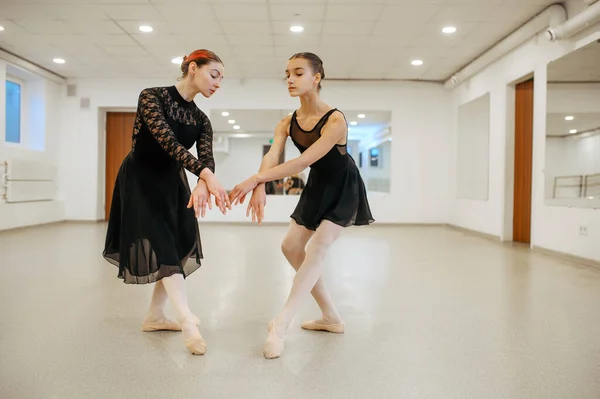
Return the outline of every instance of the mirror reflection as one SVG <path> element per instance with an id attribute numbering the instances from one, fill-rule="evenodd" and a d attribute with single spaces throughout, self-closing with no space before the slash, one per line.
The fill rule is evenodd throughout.
<path id="1" fill-rule="evenodd" d="M 600 67 L 600 44 L 594 43 L 571 53 L 550 64 L 548 68 L 546 142 L 545 177 L 545 197 L 548 204 L 555 205 L 588 207 L 597 207 L 600 203 Z"/>
<path id="2" fill-rule="evenodd" d="M 218 176 L 225 189 L 229 190 L 259 169 L 263 155 L 268 152 L 272 142 L 274 128 L 281 119 L 292 113 L 293 109 L 212 109 L 209 116 L 214 130 L 214 155 Z M 392 134 L 391 129 L 391 111 L 382 111 L 343 110 L 349 125 L 347 150 L 358 166 L 368 191 L 390 193 L 391 153 Z M 297 196 L 301 194 L 308 177 L 309 168 L 300 173 L 268 184 L 266 190 L 269 195 L 286 195 Z M 279 163 L 296 158 L 300 153 L 289 138 Z"/>
<path id="3" fill-rule="evenodd" d="M 489 146 L 490 124 L 490 93 L 486 94 L 459 106 L 458 111 L 457 157 L 457 198 L 483 201 L 488 200 L 489 184 Z"/>

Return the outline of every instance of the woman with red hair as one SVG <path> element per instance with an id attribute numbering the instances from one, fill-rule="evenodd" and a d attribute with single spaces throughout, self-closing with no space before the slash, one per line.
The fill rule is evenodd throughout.
<path id="1" fill-rule="evenodd" d="M 205 354 L 206 345 L 198 329 L 199 320 L 191 311 L 188 305 L 184 279 L 200 267 L 203 256 L 197 218 L 205 213 L 206 207 L 212 208 L 210 195 L 215 196 L 215 203 L 224 214 L 231 206 L 227 193 L 216 178 L 212 146 L 213 132 L 209 119 L 192 101 L 198 92 L 208 99 L 219 89 L 225 68 L 219 57 L 209 50 L 196 50 L 184 59 L 181 65 L 182 76 L 174 86 L 147 88 L 140 93 L 134 126 L 132 148 L 120 167 L 116 180 L 103 255 L 105 259 L 119 268 L 118 277 L 128 284 L 155 283 L 149 311 L 142 325 L 142 331 L 170 330 L 182 332 L 186 348 L 193 354 Z M 177 322 L 166 318 L 163 307 L 169 298 L 177 313 Z M 198 176 L 197 186 L 191 192 L 184 169 Z M 197 151 L 197 159 L 188 151 L 195 143 Z M 196 262 L 188 262 L 191 256 Z"/>

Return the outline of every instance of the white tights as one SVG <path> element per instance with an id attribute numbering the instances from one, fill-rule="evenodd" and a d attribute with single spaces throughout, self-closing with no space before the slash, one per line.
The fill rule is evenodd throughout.
<path id="1" fill-rule="evenodd" d="M 323 319 L 333 322 L 341 320 L 321 277 L 325 258 L 330 247 L 339 236 L 343 228 L 325 219 L 314 234 L 303 227 L 299 226 L 293 221 L 283 242 L 282 247 L 284 254 L 292 266 L 297 270 L 287 302 L 283 309 L 273 320 L 264 350 L 265 358 L 277 358 L 283 350 L 283 340 L 286 329 L 296 314 L 303 299 L 311 292 L 323 313 Z M 309 240 L 308 246 L 304 249 Z"/>

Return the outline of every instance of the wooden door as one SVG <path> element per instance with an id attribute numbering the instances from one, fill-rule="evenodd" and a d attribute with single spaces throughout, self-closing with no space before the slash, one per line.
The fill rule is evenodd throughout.
<path id="1" fill-rule="evenodd" d="M 513 225 L 513 241 L 530 244 L 531 235 L 531 210 L 532 188 L 532 163 L 533 141 L 533 115 L 534 83 L 533 78 L 516 86 L 515 117 L 515 154 L 514 177 L 514 202 Z"/>
<path id="2" fill-rule="evenodd" d="M 109 218 L 114 187 L 117 174 L 123 160 L 131 150 L 133 127 L 136 113 L 127 112 L 108 112 L 106 120 L 106 163 L 105 186 L 105 221 Z"/>

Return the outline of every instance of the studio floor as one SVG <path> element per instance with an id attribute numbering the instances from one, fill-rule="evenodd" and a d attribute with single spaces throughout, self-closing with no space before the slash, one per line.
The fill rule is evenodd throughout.
<path id="1" fill-rule="evenodd" d="M 117 279 L 117 268 L 101 258 L 106 224 L 64 223 L 0 232 L 0 399 L 236 398 L 259 399 L 315 398 L 550 399 L 600 399 L 600 269 L 529 251 L 526 247 L 495 242 L 446 227 L 374 226 L 346 229 L 327 257 L 325 280 L 347 327 L 344 335 L 303 331 L 299 322 L 321 316 L 311 297 L 289 329 L 282 358 L 266 361 L 261 353 L 268 322 L 284 304 L 294 273 L 279 250 L 286 226 L 269 226 L 200 224 L 205 257 L 202 267 L 187 279 L 190 306 L 202 321 L 200 328 L 209 348 L 203 357 L 188 354 L 178 332 L 143 333 L 140 328 L 151 294 L 152 285 L 130 286 Z"/>

